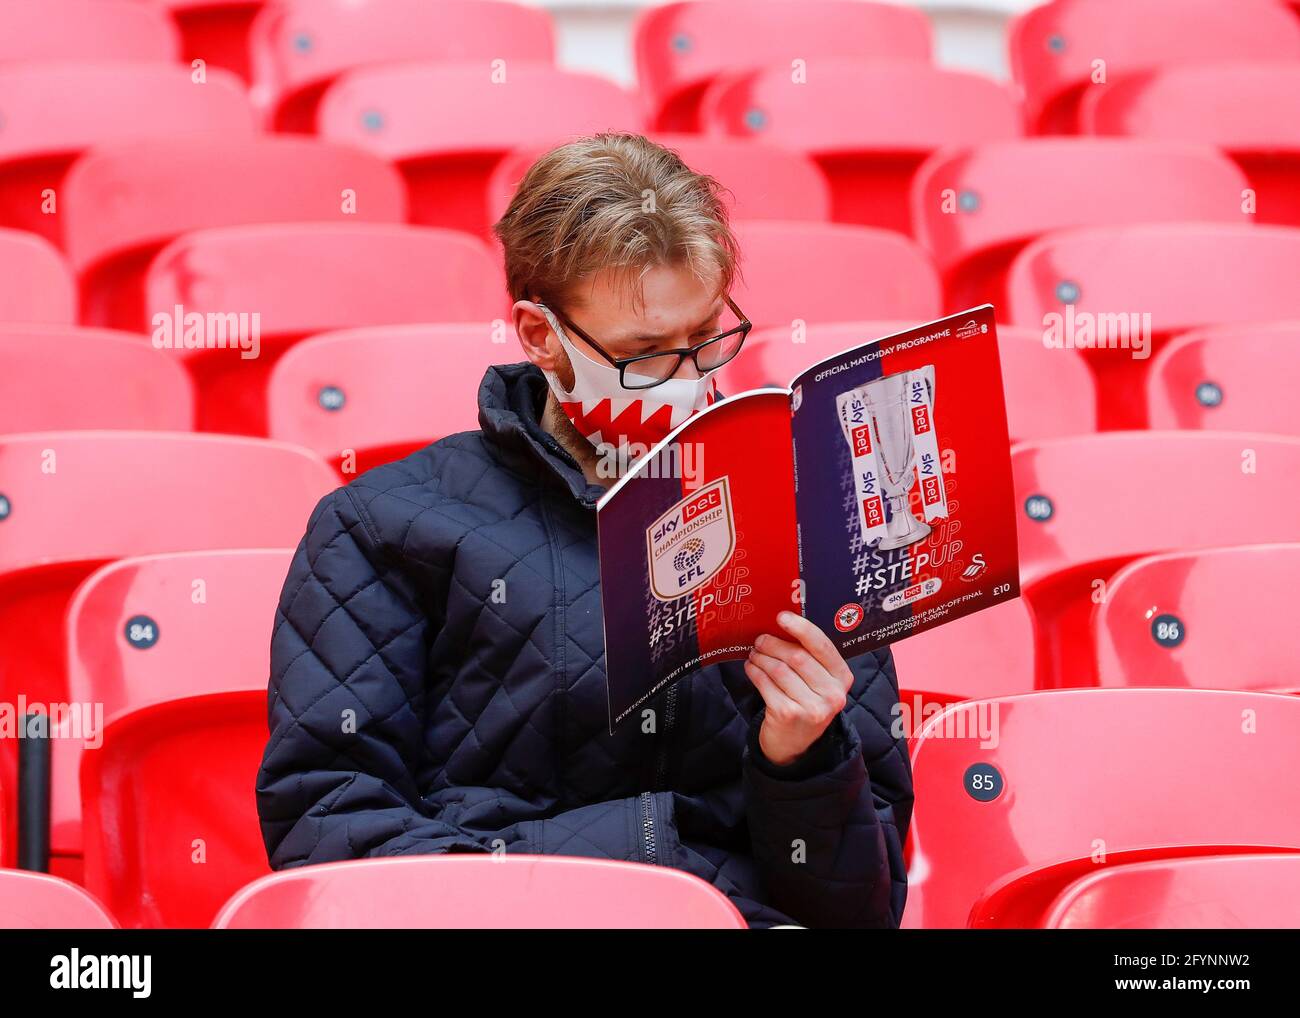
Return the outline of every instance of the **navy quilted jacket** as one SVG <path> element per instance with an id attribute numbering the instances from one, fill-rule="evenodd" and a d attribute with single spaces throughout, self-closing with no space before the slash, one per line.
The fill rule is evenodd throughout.
<path id="1" fill-rule="evenodd" d="M 520 364 L 489 369 L 479 392 L 481 431 L 457 434 L 367 473 L 323 499 L 313 512 L 282 591 L 274 628 L 268 701 L 270 734 L 257 780 L 257 809 L 273 869 L 355 858 L 447 852 L 508 852 L 583 856 L 672 866 L 697 875 L 727 894 L 753 928 L 793 922 L 812 927 L 897 927 L 907 894 L 902 847 L 911 815 L 912 791 L 906 740 L 889 735 L 898 684 L 888 648 L 852 660 L 855 681 L 847 708 L 803 757 L 785 768 L 764 759 L 756 741 L 764 704 L 736 661 L 702 668 L 651 701 L 656 722 L 649 733 L 636 720 L 608 735 L 594 506 L 603 489 L 588 484 L 576 462 L 538 424 L 547 384 L 535 366 Z"/>

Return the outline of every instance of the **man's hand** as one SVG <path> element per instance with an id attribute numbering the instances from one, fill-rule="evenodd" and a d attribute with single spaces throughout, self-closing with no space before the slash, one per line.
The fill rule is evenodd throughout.
<path id="1" fill-rule="evenodd" d="M 823 733 L 844 707 L 854 680 L 852 672 L 831 641 L 817 626 L 801 616 L 785 610 L 778 615 L 778 624 L 794 641 L 767 634 L 760 636 L 744 665 L 745 671 L 767 705 L 758 742 L 765 757 L 777 766 L 786 766 L 798 759 Z"/>

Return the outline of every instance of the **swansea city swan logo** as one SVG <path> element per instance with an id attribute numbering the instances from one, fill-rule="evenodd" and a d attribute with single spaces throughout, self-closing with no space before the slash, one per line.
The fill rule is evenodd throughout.
<path id="1" fill-rule="evenodd" d="M 693 591 L 709 581 L 730 558 L 735 548 L 735 530 L 727 480 L 724 476 L 688 495 L 656 520 L 646 531 L 651 592 L 660 601 L 673 601 Z"/>

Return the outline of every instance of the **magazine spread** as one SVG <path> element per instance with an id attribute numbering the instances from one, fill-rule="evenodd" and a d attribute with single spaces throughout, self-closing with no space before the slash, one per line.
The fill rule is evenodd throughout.
<path id="1" fill-rule="evenodd" d="M 1015 514 L 1006 419 L 993 309 L 986 305 L 884 338 L 872 339 L 811 366 L 784 389 L 756 389 L 720 401 L 684 423 L 638 462 L 599 502 L 597 519 L 611 731 L 654 693 L 702 666 L 747 656 L 759 634 L 779 631 L 774 620 L 781 610 L 798 610 L 830 636 L 847 658 L 1019 596 Z"/>

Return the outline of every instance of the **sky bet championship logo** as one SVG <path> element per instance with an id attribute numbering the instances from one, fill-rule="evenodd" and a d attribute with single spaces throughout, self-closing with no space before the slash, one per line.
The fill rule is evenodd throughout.
<path id="1" fill-rule="evenodd" d="M 732 555 L 735 547 L 735 530 L 727 480 L 724 476 L 693 493 L 675 505 L 651 525 L 646 532 L 649 556 L 649 580 L 654 597 L 662 601 L 673 601 L 695 590 L 713 577 Z"/>

